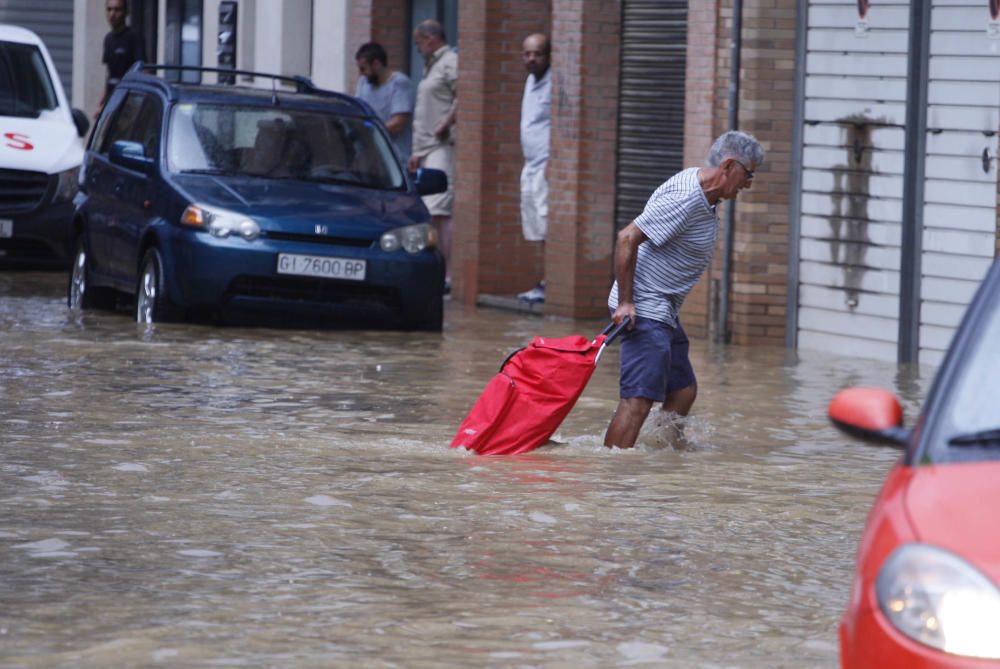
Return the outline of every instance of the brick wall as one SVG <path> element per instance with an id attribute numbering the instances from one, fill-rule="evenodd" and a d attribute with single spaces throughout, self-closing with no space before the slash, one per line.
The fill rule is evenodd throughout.
<path id="1" fill-rule="evenodd" d="M 611 273 L 615 200 L 615 154 L 617 139 L 617 110 L 620 39 L 620 3 L 595 0 L 553 0 L 553 121 L 550 166 L 549 232 L 545 250 L 547 274 L 546 313 L 579 318 L 597 318 L 607 315 L 606 301 Z"/>
<path id="2" fill-rule="evenodd" d="M 687 56 L 685 90 L 684 167 L 704 165 L 707 154 L 717 134 L 715 110 L 717 102 L 716 78 L 719 74 L 717 59 L 716 36 L 719 30 L 718 0 L 703 0 L 689 3 Z M 685 331 L 692 337 L 708 337 L 711 314 L 714 308 L 710 288 L 712 273 L 711 266 L 686 299 L 683 310 L 683 320 Z"/>
<path id="3" fill-rule="evenodd" d="M 378 42 L 386 49 L 390 68 L 407 73 L 409 68 L 409 13 L 408 4 L 397 0 L 352 0 L 348 4 L 348 37 L 345 80 L 348 84 L 348 91 L 353 94 L 354 84 L 359 76 L 353 55 L 361 45 L 370 41 Z"/>
<path id="4" fill-rule="evenodd" d="M 456 135 L 455 206 L 453 214 L 453 288 L 465 303 L 473 304 L 480 293 L 510 295 L 530 288 L 543 274 L 542 244 L 524 242 L 520 225 L 519 176 L 523 162 L 520 145 L 520 103 L 527 74 L 520 57 L 523 38 L 534 32 L 549 33 L 551 6 L 547 1 L 519 0 L 486 0 L 462 3 L 459 14 L 459 28 L 462 44 L 459 60 L 458 115 Z"/>
<path id="5" fill-rule="evenodd" d="M 741 62 L 739 127 L 760 139 L 766 153 L 765 165 L 758 171 L 753 189 L 741 194 L 736 205 L 729 317 L 733 344 L 784 344 L 787 291 L 788 229 L 791 164 L 791 140 L 794 116 L 794 80 L 796 0 L 749 0 L 743 4 L 743 26 Z M 732 25 L 732 0 L 721 0 L 719 19 L 715 125 L 717 134 L 727 129 L 728 80 L 730 63 L 730 37 Z M 721 238 L 712 272 L 713 278 L 721 280 L 722 259 Z"/>

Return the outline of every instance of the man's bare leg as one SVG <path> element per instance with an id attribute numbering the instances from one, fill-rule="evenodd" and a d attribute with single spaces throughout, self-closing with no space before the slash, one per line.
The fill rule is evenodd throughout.
<path id="1" fill-rule="evenodd" d="M 672 392 L 667 396 L 662 406 L 662 411 L 671 412 L 681 416 L 687 416 L 697 396 L 697 383 L 694 383 L 689 386 Z"/>
<path id="2" fill-rule="evenodd" d="M 642 397 L 621 398 L 607 430 L 604 442 L 605 446 L 610 447 L 629 448 L 633 447 L 642 426 L 651 409 L 653 401 Z"/>

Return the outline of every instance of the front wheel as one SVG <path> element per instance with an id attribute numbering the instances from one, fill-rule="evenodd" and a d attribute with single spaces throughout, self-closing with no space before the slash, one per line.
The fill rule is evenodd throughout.
<path id="1" fill-rule="evenodd" d="M 163 259 L 156 248 L 150 248 L 143 257 L 136 293 L 136 322 L 148 324 L 177 320 L 179 315 L 175 307 L 170 303 L 165 288 Z"/>
<path id="2" fill-rule="evenodd" d="M 436 332 L 441 332 L 443 328 L 443 298 L 439 297 L 431 301 L 430 304 L 424 305 L 424 309 L 418 314 L 410 318 L 406 325 L 406 329 L 421 331 Z"/>
<path id="3" fill-rule="evenodd" d="M 90 275 L 91 261 L 85 245 L 83 236 L 79 235 L 75 240 L 73 259 L 67 294 L 67 305 L 70 309 L 79 310 L 98 308 L 109 308 L 114 306 L 114 295 L 110 289 L 97 287 L 92 284 Z"/>

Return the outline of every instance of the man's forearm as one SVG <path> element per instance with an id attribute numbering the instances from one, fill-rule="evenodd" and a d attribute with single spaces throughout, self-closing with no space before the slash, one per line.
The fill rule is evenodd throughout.
<path id="1" fill-rule="evenodd" d="M 620 236 L 619 242 L 616 246 L 614 267 L 615 271 L 615 277 L 618 283 L 618 302 L 633 302 L 633 287 L 637 256 L 637 244 L 629 237 Z"/>

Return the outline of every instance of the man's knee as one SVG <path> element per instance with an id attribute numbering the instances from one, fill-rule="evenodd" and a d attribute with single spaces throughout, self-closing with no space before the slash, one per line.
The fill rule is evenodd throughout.
<path id="1" fill-rule="evenodd" d="M 641 397 L 634 397 L 630 398 L 622 398 L 620 403 L 622 408 L 626 411 L 629 417 L 634 420 L 644 420 L 648 415 L 653 404 L 653 400 Z"/>
<path id="2" fill-rule="evenodd" d="M 697 383 L 693 383 L 685 387 L 671 392 L 666 398 L 663 404 L 663 410 L 675 413 L 683 416 L 687 416 L 697 396 Z"/>

